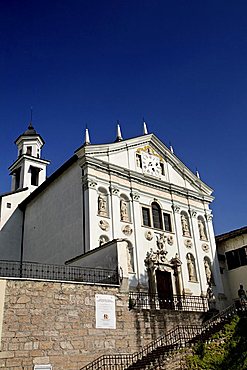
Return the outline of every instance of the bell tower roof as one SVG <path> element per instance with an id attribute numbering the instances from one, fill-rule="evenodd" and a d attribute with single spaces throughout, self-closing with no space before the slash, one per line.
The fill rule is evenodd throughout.
<path id="1" fill-rule="evenodd" d="M 39 133 L 37 133 L 37 132 L 33 126 L 33 124 L 31 120 L 30 122 L 27 129 L 23 134 L 19 135 L 17 139 L 15 140 L 15 144 L 21 140 L 19 139 L 24 139 L 24 140 L 28 137 L 34 137 L 40 138 L 43 146 L 45 143 L 43 139 Z"/>

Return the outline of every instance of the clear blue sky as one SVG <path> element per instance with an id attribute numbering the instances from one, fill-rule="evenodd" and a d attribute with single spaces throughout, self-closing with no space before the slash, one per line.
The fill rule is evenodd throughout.
<path id="1" fill-rule="evenodd" d="M 149 131 L 154 133 L 167 145 L 171 142 L 178 157 L 193 171 L 198 167 L 203 181 L 215 189 L 213 209 L 216 234 L 247 225 L 247 178 L 246 174 L 247 100 L 247 2 L 235 0 L 147 1 L 128 0 L 122 1 L 86 0 L 1 0 L 0 7 L 0 193 L 10 190 L 9 166 L 16 158 L 17 152 L 13 142 L 27 127 L 30 115 L 30 106 L 33 106 L 33 125 L 46 141 L 42 156 L 52 161 L 49 170 L 49 175 L 72 155 L 75 149 L 83 143 L 85 125 L 89 126 L 92 143 L 106 142 L 115 140 L 116 120 L 120 120 L 124 138 L 136 136 L 142 133 L 142 116 L 147 120 Z"/>

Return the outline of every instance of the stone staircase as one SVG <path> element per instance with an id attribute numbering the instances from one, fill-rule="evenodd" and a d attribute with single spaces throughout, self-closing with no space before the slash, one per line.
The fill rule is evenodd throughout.
<path id="1" fill-rule="evenodd" d="M 241 305 L 237 302 L 210 318 L 201 325 L 180 325 L 170 331 L 166 334 L 158 338 L 143 348 L 140 352 L 132 354 L 106 355 L 102 356 L 91 363 L 80 369 L 83 370 L 97 370 L 101 369 L 110 370 L 179 370 L 186 369 L 184 358 L 186 353 L 192 346 L 201 341 L 205 342 L 215 333 L 222 329 L 225 324 L 229 322 L 234 315 L 246 315 L 247 311 L 247 304 Z"/>

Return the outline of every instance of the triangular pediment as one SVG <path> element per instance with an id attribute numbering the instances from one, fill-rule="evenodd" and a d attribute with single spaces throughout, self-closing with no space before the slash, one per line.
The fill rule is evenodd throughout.
<path id="1" fill-rule="evenodd" d="M 113 143 L 97 145 L 90 145 L 80 148 L 76 153 L 80 159 L 85 157 L 104 162 L 106 162 L 110 165 L 123 168 L 147 180 L 162 183 L 169 183 L 178 188 L 185 188 L 190 191 L 210 196 L 213 190 L 196 176 L 170 149 L 153 134 L 149 134 Z"/>

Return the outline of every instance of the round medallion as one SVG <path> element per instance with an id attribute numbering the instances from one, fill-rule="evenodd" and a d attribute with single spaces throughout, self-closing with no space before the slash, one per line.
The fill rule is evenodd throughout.
<path id="1" fill-rule="evenodd" d="M 122 231 L 125 235 L 130 236 L 131 235 L 133 231 L 130 225 L 125 225 L 127 226 L 122 227 Z"/>
<path id="2" fill-rule="evenodd" d="M 145 234 L 145 238 L 149 241 L 151 241 L 153 239 L 153 235 L 151 231 L 146 231 Z"/>
<path id="3" fill-rule="evenodd" d="M 109 223 L 105 220 L 100 220 L 99 222 L 99 226 L 102 230 L 107 231 L 109 230 Z"/>

